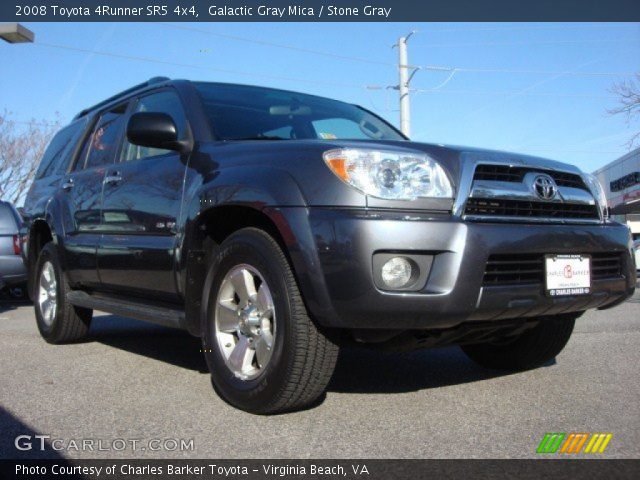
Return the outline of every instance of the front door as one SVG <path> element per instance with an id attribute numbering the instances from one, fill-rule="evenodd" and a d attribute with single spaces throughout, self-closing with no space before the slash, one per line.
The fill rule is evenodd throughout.
<path id="1" fill-rule="evenodd" d="M 171 151 L 134 145 L 124 139 L 118 162 L 106 171 L 102 211 L 102 237 L 98 251 L 98 266 L 103 288 L 122 294 L 147 297 L 157 296 L 165 300 L 178 299 L 174 267 L 177 225 L 179 220 L 187 156 Z M 179 97 L 173 89 L 164 89 L 138 99 L 131 112 L 162 112 L 171 115 L 177 125 L 180 139 L 187 135 L 185 117 Z"/>

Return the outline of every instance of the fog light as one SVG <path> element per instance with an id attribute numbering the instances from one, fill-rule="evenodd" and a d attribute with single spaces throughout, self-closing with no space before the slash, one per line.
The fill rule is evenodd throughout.
<path id="1" fill-rule="evenodd" d="M 403 257 L 393 257 L 382 266 L 381 273 L 382 280 L 387 287 L 392 288 L 401 288 L 407 285 L 412 280 L 412 266 L 409 260 Z"/>

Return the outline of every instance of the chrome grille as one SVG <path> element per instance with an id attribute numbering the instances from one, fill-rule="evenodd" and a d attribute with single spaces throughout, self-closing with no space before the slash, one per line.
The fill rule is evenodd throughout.
<path id="1" fill-rule="evenodd" d="M 465 166 L 467 177 L 463 176 L 463 189 L 465 177 L 469 187 L 467 198 L 459 202 L 455 209 L 465 220 L 474 221 L 579 223 L 600 223 L 600 212 L 593 196 L 579 172 L 561 171 L 549 166 L 516 165 L 505 163 L 477 163 L 470 168 Z M 536 185 L 540 178 L 545 179 L 555 190 L 550 198 L 543 198 Z"/>
<path id="2" fill-rule="evenodd" d="M 545 173 L 552 177 L 558 186 L 576 188 L 588 191 L 588 189 L 580 175 L 567 172 L 563 172 L 527 167 L 504 165 L 495 165 L 483 164 L 477 166 L 474 175 L 474 180 L 483 180 L 513 182 L 522 182 L 526 173 L 533 172 Z"/>

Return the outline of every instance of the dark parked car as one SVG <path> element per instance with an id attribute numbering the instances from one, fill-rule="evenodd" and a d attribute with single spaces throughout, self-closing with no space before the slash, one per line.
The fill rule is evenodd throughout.
<path id="1" fill-rule="evenodd" d="M 304 94 L 253 86 L 153 79 L 83 111 L 54 138 L 46 152 L 25 206 L 30 290 L 41 335 L 51 343 L 75 341 L 87 335 L 94 309 L 182 328 L 201 338 L 216 391 L 231 404 L 254 413 L 274 413 L 308 406 L 323 393 L 331 377 L 340 345 L 353 343 L 398 350 L 458 344 L 473 360 L 493 369 L 527 369 L 543 364 L 558 355 L 572 334 L 575 319 L 589 308 L 610 308 L 634 293 L 635 281 L 629 228 L 609 220 L 602 188 L 594 178 L 569 165 L 515 154 L 412 142 L 379 117 L 358 106 Z"/>
<path id="2" fill-rule="evenodd" d="M 22 255 L 22 243 L 20 235 L 20 230 L 22 226 L 22 220 L 20 215 L 11 203 L 4 201 L 0 201 L 0 290 L 7 287 L 11 290 L 12 296 L 20 297 L 19 291 L 21 287 L 27 280 L 27 270 Z"/>

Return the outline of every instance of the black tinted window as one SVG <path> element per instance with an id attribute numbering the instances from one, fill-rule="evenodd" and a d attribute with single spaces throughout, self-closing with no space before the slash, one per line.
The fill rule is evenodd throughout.
<path id="1" fill-rule="evenodd" d="M 79 139 L 85 125 L 85 121 L 79 121 L 63 129 L 55 135 L 49 144 L 43 156 L 35 178 L 40 178 L 48 176 L 54 173 L 60 173 L 67 165 L 74 147 Z"/>
<path id="2" fill-rule="evenodd" d="M 211 83 L 195 83 L 213 128 L 219 137 L 224 140 L 255 139 L 274 139 L 278 140 L 299 139 L 355 139 L 402 140 L 403 138 L 395 129 L 381 119 L 361 108 L 350 104 L 315 96 L 280 90 L 249 86 Z"/>
<path id="3" fill-rule="evenodd" d="M 177 127 L 179 139 L 184 139 L 186 132 L 186 119 L 182 105 L 176 92 L 169 90 L 163 91 L 146 96 L 139 99 L 132 113 L 141 112 L 155 112 L 166 113 L 172 117 Z M 133 145 L 125 139 L 121 155 L 121 161 L 129 161 L 152 157 L 166 154 L 170 152 L 169 150 Z"/>
<path id="4" fill-rule="evenodd" d="M 84 168 L 91 168 L 109 164 L 114 162 L 115 149 L 117 149 L 124 121 L 124 112 L 127 106 L 123 105 L 105 113 L 101 116 L 88 139 L 85 143 L 82 154 L 79 160 L 78 168 L 80 169 L 84 160 Z"/>

